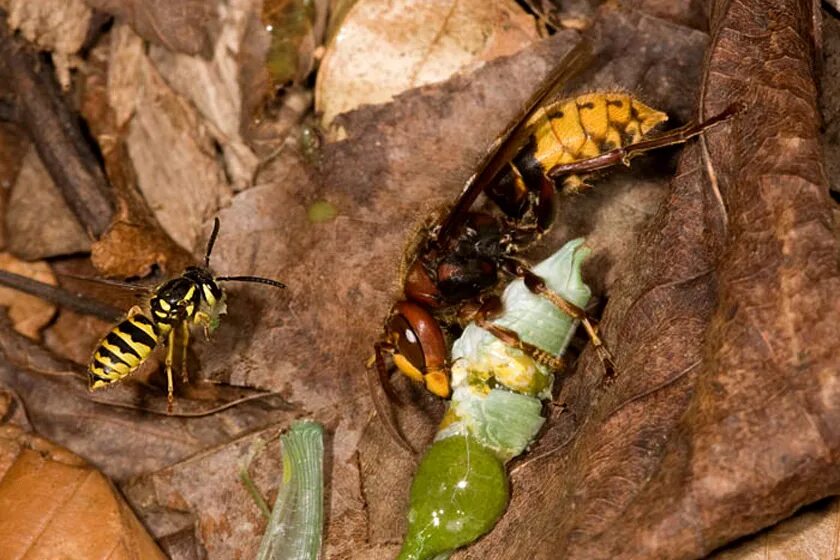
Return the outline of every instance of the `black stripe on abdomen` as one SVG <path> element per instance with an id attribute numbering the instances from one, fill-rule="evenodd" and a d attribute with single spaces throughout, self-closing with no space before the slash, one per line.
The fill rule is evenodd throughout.
<path id="1" fill-rule="evenodd" d="M 127 366 L 127 367 L 131 367 L 129 363 L 125 361 L 122 357 L 116 354 L 104 346 L 100 345 L 95 352 L 107 358 L 114 364 L 123 364 Z M 107 369 L 111 367 L 109 364 L 106 364 L 97 359 L 96 360 L 102 367 Z"/>
<path id="2" fill-rule="evenodd" d="M 154 325 L 149 319 L 142 315 L 136 315 L 130 319 L 126 320 L 119 324 L 116 328 L 130 337 L 132 341 L 144 345 L 148 347 L 153 348 L 157 345 L 157 341 L 146 332 L 132 323 L 134 321 L 147 325 L 155 332 L 157 330 Z"/>
<path id="3" fill-rule="evenodd" d="M 106 337 L 105 341 L 112 346 L 118 348 L 121 353 L 134 355 L 138 359 L 143 359 L 144 356 L 133 346 L 121 337 L 114 331 L 111 331 Z M 121 324 L 114 330 L 124 331 Z M 134 339 L 132 336 L 132 342 Z"/>

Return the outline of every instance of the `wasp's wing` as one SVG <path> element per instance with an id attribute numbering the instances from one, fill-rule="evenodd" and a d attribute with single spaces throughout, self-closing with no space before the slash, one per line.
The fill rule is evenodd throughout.
<path id="1" fill-rule="evenodd" d="M 58 276 L 105 286 L 113 287 L 134 292 L 140 296 L 147 296 L 152 294 L 155 289 L 155 285 L 147 285 L 121 281 L 117 280 L 84 276 L 67 273 L 59 273 Z"/>
<path id="2" fill-rule="evenodd" d="M 504 166 L 508 164 L 529 140 L 530 130 L 527 124 L 532 116 L 546 101 L 555 98 L 565 86 L 569 78 L 582 70 L 591 57 L 591 49 L 587 42 L 581 42 L 551 71 L 522 106 L 516 116 L 490 146 L 480 161 L 476 173 L 469 178 L 451 209 L 440 222 L 433 242 L 439 247 L 444 247 L 466 217 L 469 210 L 483 190 Z"/>

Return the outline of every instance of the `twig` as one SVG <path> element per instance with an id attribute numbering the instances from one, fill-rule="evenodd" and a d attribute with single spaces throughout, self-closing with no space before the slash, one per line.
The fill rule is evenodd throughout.
<path id="1" fill-rule="evenodd" d="M 110 321 L 117 321 L 124 315 L 123 311 L 94 299 L 70 292 L 64 289 L 23 276 L 9 272 L 0 270 L 0 285 L 15 289 L 63 306 L 80 313 L 95 316 Z"/>
<path id="2" fill-rule="evenodd" d="M 108 181 L 93 151 L 82 133 L 77 120 L 68 108 L 48 66 L 41 61 L 35 51 L 26 41 L 12 33 L 7 24 L 5 11 L 0 10 L 0 63 L 3 67 L 6 80 L 15 94 L 16 113 L 20 123 L 30 136 L 45 167 L 75 215 L 84 226 L 97 238 L 105 231 L 111 221 L 113 210 Z"/>

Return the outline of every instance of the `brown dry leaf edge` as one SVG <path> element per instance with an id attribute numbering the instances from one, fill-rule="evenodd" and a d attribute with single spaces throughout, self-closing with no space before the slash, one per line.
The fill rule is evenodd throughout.
<path id="1" fill-rule="evenodd" d="M 165 556 L 105 476 L 74 454 L 44 439 L 26 432 L 14 425 L 8 424 L 0 427 L 0 557 L 10 560 L 22 559 L 45 560 L 59 558 L 83 558 L 89 560 L 163 560 Z"/>

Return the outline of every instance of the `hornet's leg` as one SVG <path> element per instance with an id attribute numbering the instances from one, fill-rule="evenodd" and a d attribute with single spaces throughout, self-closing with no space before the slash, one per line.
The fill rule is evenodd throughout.
<path id="1" fill-rule="evenodd" d="M 368 367 L 375 366 L 381 386 L 390 400 L 398 403 L 402 402 L 400 398 L 396 393 L 390 382 L 390 372 L 385 361 L 385 354 L 393 352 L 394 348 L 392 344 L 388 342 L 379 341 L 374 344 L 374 354 L 369 363 Z"/>
<path id="2" fill-rule="evenodd" d="M 565 177 L 570 174 L 582 174 L 589 173 L 610 167 L 620 163 L 628 166 L 631 158 L 648 151 L 659 148 L 683 143 L 711 128 L 727 121 L 741 111 L 743 107 L 732 105 L 718 115 L 712 117 L 701 123 L 693 122 L 654 138 L 640 141 L 630 145 L 613 149 L 591 158 L 554 166 L 549 173 L 549 177 L 556 180 Z"/>
<path id="3" fill-rule="evenodd" d="M 575 319 L 580 321 L 587 333 L 605 369 L 605 383 L 610 383 L 616 375 L 616 369 L 612 356 L 598 334 L 594 321 L 589 317 L 583 309 L 568 301 L 559 294 L 550 289 L 546 284 L 543 278 L 539 276 L 518 260 L 508 257 L 503 261 L 502 268 L 508 273 L 522 278 L 526 286 L 531 292 L 548 300 L 566 314 Z"/>
<path id="4" fill-rule="evenodd" d="M 537 362 L 549 368 L 553 371 L 562 371 L 565 366 L 564 360 L 560 357 L 545 351 L 521 339 L 516 332 L 508 328 L 492 323 L 490 319 L 500 313 L 502 305 L 498 296 L 490 296 L 485 301 L 472 318 L 477 325 L 487 331 L 506 344 L 521 351 Z"/>
<path id="5" fill-rule="evenodd" d="M 374 405 L 374 409 L 381 420 L 387 432 L 394 442 L 413 455 L 416 453 L 400 430 L 391 402 L 401 402 L 390 384 L 387 365 L 385 361 L 384 354 L 392 351 L 393 347 L 389 342 L 379 341 L 374 346 L 374 354 L 366 363 L 368 372 L 366 376 L 369 392 Z M 377 380 L 379 385 L 384 391 L 387 398 L 383 398 L 376 388 Z M 377 371 L 376 382 L 370 372 L 370 371 L 373 366 Z"/>

